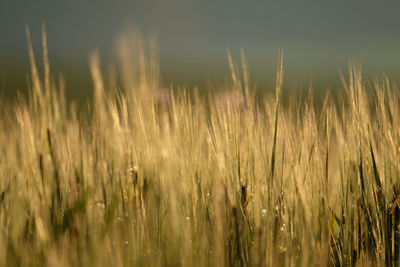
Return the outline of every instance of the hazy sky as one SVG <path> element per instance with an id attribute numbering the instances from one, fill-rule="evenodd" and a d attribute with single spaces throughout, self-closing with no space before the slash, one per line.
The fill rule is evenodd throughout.
<path id="1" fill-rule="evenodd" d="M 144 33 L 157 33 L 160 45 L 162 69 L 166 81 L 174 79 L 180 82 L 203 79 L 226 73 L 226 49 L 230 48 L 235 56 L 239 54 L 239 49 L 243 48 L 247 56 L 254 79 L 262 79 L 273 75 L 279 48 L 284 48 L 287 73 L 294 78 L 299 77 L 308 78 L 329 73 L 337 76 L 337 68 L 345 66 L 351 56 L 363 64 L 366 70 L 378 73 L 386 72 L 397 77 L 400 73 L 400 1 L 396 0 L 373 1 L 369 0 L 301 1 L 297 0 L 291 1 L 280 0 L 272 1 L 221 1 L 215 0 L 191 1 L 178 0 L 168 1 L 145 0 L 141 1 L 106 0 L 90 1 L 59 1 L 55 0 L 37 1 L 1 0 L 0 5 L 0 77 L 2 87 L 11 85 L 16 72 L 26 73 L 28 69 L 25 30 L 25 25 L 29 25 L 36 50 L 40 48 L 40 33 L 42 21 L 46 23 L 50 56 L 51 61 L 57 70 L 73 76 L 77 71 L 87 74 L 87 54 L 96 47 L 105 58 L 110 57 L 116 36 L 120 33 L 126 24 L 133 24 Z"/>

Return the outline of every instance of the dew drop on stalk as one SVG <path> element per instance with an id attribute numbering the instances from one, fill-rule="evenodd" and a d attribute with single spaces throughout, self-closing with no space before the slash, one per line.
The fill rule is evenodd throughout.
<path id="1" fill-rule="evenodd" d="M 265 208 L 261 210 L 261 214 L 262 216 L 266 216 L 267 212 L 267 210 Z"/>

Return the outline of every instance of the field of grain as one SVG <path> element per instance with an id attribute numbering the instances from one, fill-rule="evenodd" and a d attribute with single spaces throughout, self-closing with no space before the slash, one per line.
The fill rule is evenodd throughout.
<path id="1" fill-rule="evenodd" d="M 282 52 L 278 57 L 275 94 L 259 96 L 251 85 L 244 55 L 236 61 L 228 52 L 231 77 L 223 92 L 199 92 L 191 88 L 161 89 L 156 46 L 137 37 L 120 40 L 120 65 L 112 75 L 104 72 L 99 53 L 93 52 L 89 58 L 93 82 L 93 99 L 83 107 L 72 104 L 65 99 L 64 81 L 51 70 L 47 52 L 46 35 L 43 33 L 43 69 L 37 67 L 35 56 L 29 40 L 30 69 L 29 78 L 30 95 L 10 104 L 2 99 L 0 123 L 0 266 L 358 266 L 399 266 L 400 210 L 397 206 L 400 192 L 400 127 L 399 92 L 386 77 L 366 82 L 362 78 L 361 66 L 351 63 L 343 76 L 343 95 L 334 100 L 328 93 L 317 109 L 311 88 L 303 91 L 297 98 L 283 105 L 281 96 L 292 93 L 283 87 L 284 69 Z"/>

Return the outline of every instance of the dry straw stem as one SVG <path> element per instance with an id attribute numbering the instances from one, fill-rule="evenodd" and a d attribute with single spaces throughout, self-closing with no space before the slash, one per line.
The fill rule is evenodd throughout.
<path id="1" fill-rule="evenodd" d="M 271 167 L 270 178 L 271 182 L 274 178 L 276 150 L 277 143 L 278 125 L 279 111 L 281 99 L 281 95 L 283 82 L 283 51 L 279 51 L 278 64 L 278 69 L 276 77 L 275 96 L 276 97 L 275 104 L 275 117 L 274 126 L 273 145 L 271 157 L 271 162 L 270 169 Z"/>

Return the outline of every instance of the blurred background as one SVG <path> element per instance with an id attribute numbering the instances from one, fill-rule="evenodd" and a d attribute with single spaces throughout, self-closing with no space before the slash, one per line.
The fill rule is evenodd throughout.
<path id="1" fill-rule="evenodd" d="M 127 25 L 134 25 L 142 33 L 157 36 L 160 48 L 162 84 L 167 87 L 171 84 L 205 87 L 223 83 L 229 73 L 226 52 L 229 47 L 234 58 L 240 59 L 240 47 L 244 50 L 249 65 L 251 80 L 261 90 L 270 90 L 273 86 L 279 48 L 285 51 L 285 85 L 291 88 L 307 88 L 311 80 L 316 90 L 340 88 L 339 68 L 346 70 L 348 61 L 352 58 L 363 65 L 364 74 L 369 81 L 385 72 L 397 85 L 400 80 L 400 1 L 391 0 L 377 1 L 368 0 L 304 1 L 218 1 L 206 0 L 198 1 L 176 0 L 169 1 L 143 0 L 124 1 L 90 0 L 71 1 L 51 0 L 34 1 L 2 0 L 0 6 L 0 91 L 3 96 L 13 96 L 17 90 L 24 91 L 27 86 L 27 74 L 29 70 L 25 25 L 29 26 L 37 59 L 41 54 L 41 23 L 46 23 L 50 59 L 52 70 L 63 74 L 66 81 L 67 93 L 70 98 L 87 98 L 92 90 L 88 62 L 88 53 L 98 47 L 104 67 L 115 58 L 115 40 Z"/>

